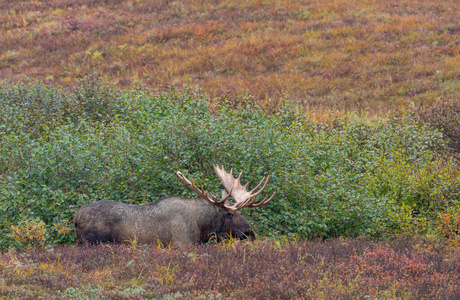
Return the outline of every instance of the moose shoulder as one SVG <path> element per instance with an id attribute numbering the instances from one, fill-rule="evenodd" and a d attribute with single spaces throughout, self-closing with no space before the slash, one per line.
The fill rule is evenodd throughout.
<path id="1" fill-rule="evenodd" d="M 240 180 L 241 174 L 235 179 L 230 171 L 229 173 L 215 165 L 214 168 L 217 174 L 225 188 L 220 199 L 204 190 L 197 188 L 193 180 L 188 180 L 181 172 L 176 172 L 177 177 L 201 197 L 189 199 L 172 196 L 147 205 L 138 205 L 104 201 L 100 201 L 82 206 L 75 214 L 74 223 L 79 243 L 102 243 L 106 242 L 127 243 L 134 240 L 142 244 L 157 243 L 178 247 L 188 244 L 204 243 L 214 236 L 217 236 L 218 240 L 227 238 L 231 236 L 242 239 L 254 239 L 254 233 L 252 227 L 241 215 L 238 210 L 244 207 L 257 207 L 267 203 L 274 197 L 266 198 L 256 203 L 256 197 L 265 189 L 269 178 L 264 178 L 254 189 L 247 193 L 246 186 L 241 185 Z M 229 201 L 230 196 L 235 202 Z"/>

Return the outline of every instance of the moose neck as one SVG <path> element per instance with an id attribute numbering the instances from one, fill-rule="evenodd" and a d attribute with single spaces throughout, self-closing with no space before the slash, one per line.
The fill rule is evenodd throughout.
<path id="1" fill-rule="evenodd" d="M 201 236 L 200 238 L 202 242 L 207 242 L 211 238 L 221 231 L 224 224 L 224 220 L 226 212 L 226 210 L 211 203 L 205 200 L 200 198 L 196 198 L 199 204 L 198 205 L 200 208 L 197 213 L 198 225 L 201 229 Z"/>

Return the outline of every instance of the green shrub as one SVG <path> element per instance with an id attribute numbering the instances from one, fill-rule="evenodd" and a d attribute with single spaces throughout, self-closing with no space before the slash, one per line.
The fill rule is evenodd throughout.
<path id="1" fill-rule="evenodd" d="M 365 119 L 337 120 L 331 125 L 313 125 L 306 122 L 302 111 L 286 107 L 277 114 L 268 115 L 252 105 L 231 109 L 225 106 L 214 107 L 211 114 L 206 96 L 193 89 L 156 93 L 142 88 L 126 91 L 111 88 L 89 78 L 75 91 L 64 91 L 35 82 L 5 83 L 0 92 L 0 110 L 7 115 L 0 130 L 0 244 L 4 248 L 10 243 L 10 226 L 31 219 L 40 219 L 46 224 L 50 242 L 68 243 L 74 241 L 73 231 L 58 230 L 54 224 L 65 224 L 70 230 L 74 212 L 83 204 L 103 199 L 133 203 L 149 203 L 167 195 L 196 196 L 176 180 L 173 172 L 180 170 L 214 194 L 222 188 L 212 169 L 212 163 L 222 164 L 227 168 L 244 171 L 243 180 L 255 184 L 265 175 L 271 175 L 265 194 L 276 192 L 276 198 L 263 209 L 243 209 L 243 214 L 251 221 L 260 235 L 284 235 L 305 238 L 363 234 L 381 236 L 388 233 L 412 230 L 407 224 L 412 218 L 422 226 L 421 220 L 426 220 L 425 232 L 434 228 L 440 211 L 458 201 L 459 180 L 457 166 L 445 156 L 447 146 L 442 134 L 426 125 L 403 120 L 370 124 Z M 45 94 L 47 101 L 38 101 Z M 37 117 L 41 122 L 30 122 Z"/>

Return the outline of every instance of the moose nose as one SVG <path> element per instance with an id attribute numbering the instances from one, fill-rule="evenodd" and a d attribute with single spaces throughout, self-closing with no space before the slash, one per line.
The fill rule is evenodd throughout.
<path id="1" fill-rule="evenodd" d="M 250 240 L 251 241 L 255 240 L 255 234 L 253 230 L 252 231 L 252 227 L 248 232 L 245 233 L 246 238 Z"/>

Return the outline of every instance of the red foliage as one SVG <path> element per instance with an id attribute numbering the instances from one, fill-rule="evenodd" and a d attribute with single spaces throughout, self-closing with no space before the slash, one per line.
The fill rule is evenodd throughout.
<path id="1" fill-rule="evenodd" d="M 96 73 L 121 87 L 128 88 L 142 83 L 154 87 L 173 85 L 179 86 L 192 85 L 201 88 L 213 98 L 235 101 L 243 94 L 249 94 L 263 106 L 276 106 L 282 97 L 310 106 L 319 105 L 347 110 L 354 109 L 385 113 L 388 108 L 411 105 L 425 98 L 429 103 L 440 96 L 457 96 L 455 82 L 458 78 L 458 58 L 460 54 L 458 21 L 459 7 L 454 0 L 445 1 L 425 0 L 391 2 L 382 0 L 371 2 L 346 0 L 312 1 L 234 1 L 226 3 L 219 1 L 165 1 L 71 0 L 19 1 L 0 1 L 0 31 L 2 38 L 0 45 L 0 78 L 10 77 L 18 81 L 25 75 L 66 87 L 76 86 L 82 75 Z"/>
<path id="2" fill-rule="evenodd" d="M 101 294 L 113 296 L 120 287 L 135 284 L 143 288 L 145 297 L 158 297 L 169 294 L 182 295 L 187 298 L 203 295 L 212 295 L 227 299 L 270 299 L 323 298 L 327 299 L 377 297 L 455 298 L 460 296 L 460 260 L 458 250 L 440 242 L 429 243 L 412 239 L 401 238 L 389 244 L 376 243 L 363 239 L 338 239 L 321 242 L 292 242 L 282 245 L 274 242 L 236 243 L 228 245 L 212 245 L 174 249 L 160 249 L 151 246 L 133 247 L 122 245 L 56 248 L 54 252 L 40 251 L 31 251 L 21 254 L 2 254 L 0 261 L 0 277 L 19 291 L 21 286 L 37 285 L 51 293 L 71 287 L 76 288 L 88 285 L 101 287 Z"/>

